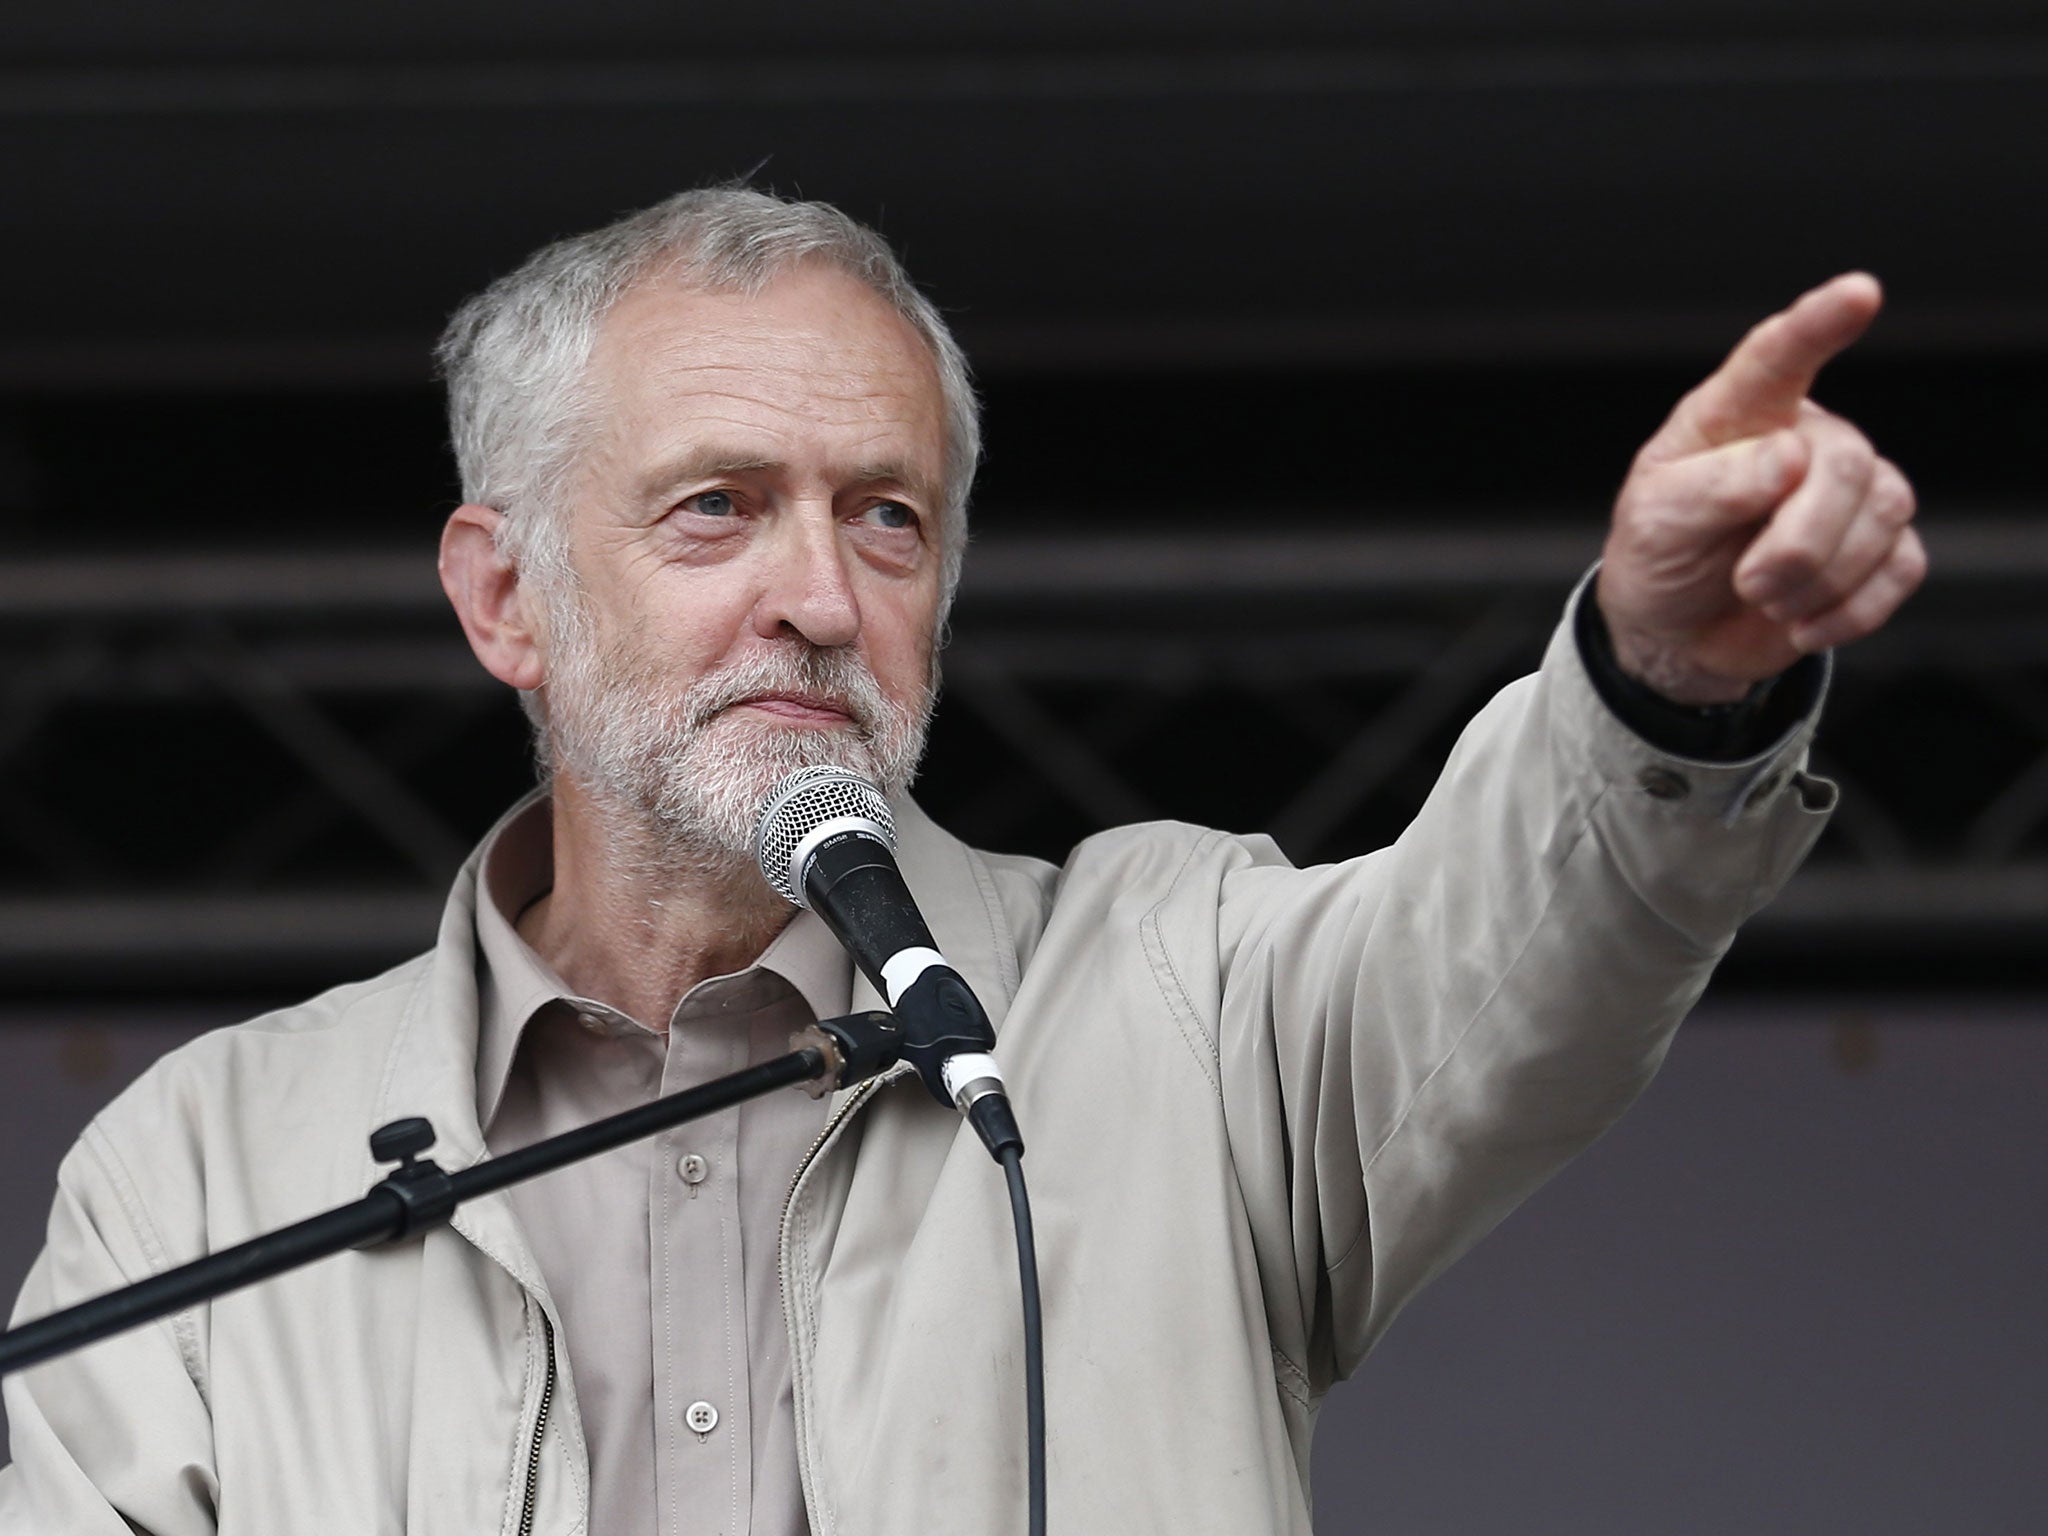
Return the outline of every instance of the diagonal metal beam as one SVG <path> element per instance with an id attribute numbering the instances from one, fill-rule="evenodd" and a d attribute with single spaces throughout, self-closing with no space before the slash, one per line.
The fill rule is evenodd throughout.
<path id="1" fill-rule="evenodd" d="M 465 843 L 393 773 L 284 680 L 265 667 L 219 625 L 206 625 L 195 639 L 192 658 L 273 737 L 430 880 L 441 880 L 459 866 L 467 851 Z"/>
<path id="2" fill-rule="evenodd" d="M 967 707 L 1024 759 L 1101 826 L 1158 819 L 1159 811 L 1110 767 L 1086 742 L 1019 688 L 1001 670 L 979 662 L 955 660 L 947 666 L 948 696 Z"/>
<path id="3" fill-rule="evenodd" d="M 1470 706 L 1471 696 L 1481 683 L 1527 645 L 1534 620 L 1528 603 L 1512 598 L 1495 604 L 1459 635 L 1381 711 L 1375 714 L 1272 820 L 1269 829 L 1276 842 L 1290 851 L 1318 848 L 1327 841 L 1341 823 L 1447 721 Z"/>
<path id="4" fill-rule="evenodd" d="M 1817 743 L 1810 754 L 1814 772 L 1836 783 L 1841 793 L 1829 824 L 1830 835 L 1849 847 L 1871 870 L 1893 873 L 1909 869 L 1915 861 L 1911 845 L 1893 817 L 1885 810 L 1880 800 L 1860 785 L 1839 756 Z"/>
<path id="5" fill-rule="evenodd" d="M 107 663 L 107 648 L 86 627 L 73 625 L 57 644 L 27 664 L 7 667 L 4 691 L 0 691 L 0 764 L 20 749 L 39 732 L 62 702 L 95 676 Z"/>
<path id="6" fill-rule="evenodd" d="M 955 813 L 962 824 L 978 827 L 985 838 L 999 838 L 1020 820 L 1020 815 L 1046 796 L 1048 785 L 1035 765 L 1013 757 Z M 1098 759 L 1106 763 L 1119 750 L 1143 737 L 1163 714 L 1174 707 L 1182 690 L 1163 687 L 1133 696 L 1121 693 L 1096 707 L 1076 729 Z"/>
<path id="7" fill-rule="evenodd" d="M 251 883 L 276 869 L 283 860 L 333 823 L 341 811 L 351 808 L 324 780 L 304 785 L 292 797 L 232 832 L 199 873 L 202 884 L 227 888 Z M 420 703 L 365 745 L 375 760 L 391 769 L 404 769 L 457 738 L 486 707 L 496 707 L 500 700 L 466 695 L 453 699 L 433 698 Z"/>
<path id="8" fill-rule="evenodd" d="M 2048 815 L 2048 752 L 2041 753 L 1972 820 L 1963 840 L 1967 860 L 1987 867 L 2003 861 L 2016 854 L 2027 836 L 2039 829 Z"/>

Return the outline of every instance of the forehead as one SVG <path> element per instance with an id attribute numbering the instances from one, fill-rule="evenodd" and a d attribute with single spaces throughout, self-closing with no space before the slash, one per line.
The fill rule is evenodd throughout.
<path id="1" fill-rule="evenodd" d="M 689 288 L 674 281 L 652 280 L 624 294 L 600 329 L 589 369 L 606 438 L 614 450 L 657 452 L 692 446 L 705 437 L 779 461 L 810 454 L 891 455 L 915 460 L 936 479 L 943 470 L 944 412 L 937 371 L 928 348 L 905 320 L 860 281 L 833 268 L 806 265 L 777 276 L 755 294 Z"/>

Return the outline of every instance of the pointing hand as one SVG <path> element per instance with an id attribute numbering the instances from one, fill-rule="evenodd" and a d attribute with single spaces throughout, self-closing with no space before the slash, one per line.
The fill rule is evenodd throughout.
<path id="1" fill-rule="evenodd" d="M 1864 333 L 1883 301 L 1877 281 L 1850 272 L 1814 289 L 1749 332 L 1715 373 L 1687 395 L 1637 456 L 1618 497 L 1595 593 L 1623 670 L 1675 702 L 1697 705 L 1731 702 L 1804 655 L 1858 639 L 1882 627 L 1926 574 L 1926 553 L 1911 524 L 1916 502 L 1909 482 L 1856 428 L 1806 398 L 1821 367 Z"/>

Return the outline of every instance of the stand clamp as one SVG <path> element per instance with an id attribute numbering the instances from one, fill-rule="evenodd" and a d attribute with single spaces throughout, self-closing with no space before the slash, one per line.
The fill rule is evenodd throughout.
<path id="1" fill-rule="evenodd" d="M 360 1249 L 378 1246 L 446 1222 L 458 1204 L 450 1175 L 432 1160 L 419 1158 L 436 1140 L 430 1121 L 421 1117 L 409 1117 L 380 1126 L 369 1138 L 370 1153 L 378 1163 L 398 1162 L 398 1166 L 368 1192 L 371 1197 L 381 1191 L 393 1197 L 402 1209 L 396 1226 L 387 1234 L 357 1245 Z"/>
<path id="2" fill-rule="evenodd" d="M 813 1098 L 822 1098 L 837 1088 L 867 1080 L 896 1063 L 903 1044 L 903 1032 L 894 1014 L 872 1010 L 823 1020 L 797 1033 L 792 1039 L 792 1050 L 818 1050 L 826 1061 L 826 1072 L 799 1085 Z"/>

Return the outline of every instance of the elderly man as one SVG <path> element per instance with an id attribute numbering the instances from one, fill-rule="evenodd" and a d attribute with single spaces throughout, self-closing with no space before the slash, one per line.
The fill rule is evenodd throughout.
<path id="1" fill-rule="evenodd" d="M 1848 425 L 1806 400 L 1814 375 L 1877 311 L 1870 278 L 1840 277 L 1756 328 L 1643 449 L 1622 488 L 1599 577 L 1578 593 L 1539 674 L 1505 691 L 1471 724 L 1429 802 L 1397 845 L 1340 867 L 1292 869 L 1266 840 L 1166 825 L 1106 831 L 1055 866 L 968 849 L 903 798 L 919 756 L 977 451 L 976 411 L 959 350 L 878 239 L 833 210 L 730 189 L 694 192 L 544 252 L 462 309 L 442 347 L 466 496 L 443 536 L 443 583 L 482 664 L 523 695 L 543 749 L 544 790 L 512 810 L 461 873 L 434 951 L 384 976 L 202 1040 L 166 1059 L 95 1121 L 65 1164 L 48 1240 L 19 1315 L 43 1313 L 358 1194 L 373 1177 L 363 1133 L 400 1113 L 429 1115 L 454 1166 L 780 1052 L 792 1027 L 878 1001 L 813 915 L 793 912 L 757 875 L 749 843 L 762 797 L 795 766 L 847 764 L 896 797 L 906 875 L 945 950 L 983 998 L 1031 1150 L 1047 1308 L 1052 1527 L 1063 1532 L 1306 1532 L 1315 1412 L 1414 1292 L 1616 1116 L 1644 1084 L 1736 926 L 1787 877 L 1817 834 L 1832 792 L 1801 772 L 1829 649 L 1881 626 L 1923 574 L 1907 482 Z M 425 1239 L 331 1260 L 30 1371 L 7 1384 L 15 1464 L 0 1487 L 6 1532 L 888 1533 L 1021 1530 L 1025 1494 L 1015 1273 L 1000 1179 L 958 1117 L 901 1080 L 814 1101 L 786 1093 L 471 1205 Z"/>

